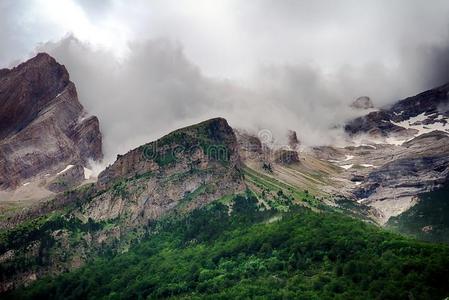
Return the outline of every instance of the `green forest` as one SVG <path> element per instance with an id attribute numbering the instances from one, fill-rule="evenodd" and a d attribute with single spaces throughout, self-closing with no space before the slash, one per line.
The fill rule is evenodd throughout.
<path id="1" fill-rule="evenodd" d="M 231 213 L 227 204 L 217 201 L 184 215 L 171 214 L 148 225 L 148 233 L 143 240 L 133 245 L 127 252 L 116 255 L 106 254 L 71 272 L 39 280 L 31 285 L 3 296 L 10 299 L 151 299 L 169 298 L 190 299 L 241 299 L 245 298 L 268 299 L 443 299 L 449 295 L 449 249 L 448 245 L 420 242 L 379 228 L 366 222 L 354 219 L 337 212 L 319 212 L 293 204 L 287 212 L 263 209 L 251 193 L 234 197 Z"/>

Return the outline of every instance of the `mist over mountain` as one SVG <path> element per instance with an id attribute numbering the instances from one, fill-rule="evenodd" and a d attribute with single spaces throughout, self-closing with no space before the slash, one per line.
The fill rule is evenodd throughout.
<path id="1" fill-rule="evenodd" d="M 250 4 L 233 1 L 218 1 L 213 6 L 204 1 L 199 4 L 187 3 L 181 7 L 157 0 L 150 5 L 145 1 L 137 1 L 131 8 L 118 1 L 103 1 L 95 5 L 80 1 L 66 1 L 73 13 L 55 3 L 42 5 L 8 1 L 2 4 L 9 13 L 1 22 L 0 36 L 9 41 L 13 30 L 20 33 L 1 50 L 0 62 L 6 66 L 12 61 L 39 51 L 47 51 L 67 67 L 78 89 L 81 103 L 100 118 L 105 141 L 106 158 L 111 161 L 116 152 L 120 153 L 178 127 L 215 116 L 225 116 L 234 127 L 246 128 L 256 133 L 262 129 L 269 129 L 282 144 L 287 129 L 294 129 L 307 146 L 334 143 L 341 138 L 343 124 L 358 114 L 348 106 L 360 96 L 369 96 L 377 107 L 388 105 L 402 98 L 445 83 L 449 78 L 449 37 L 447 15 L 449 8 L 443 0 L 427 5 L 419 1 L 398 1 L 393 4 L 381 1 L 336 3 L 317 1 L 313 3 L 260 1 Z M 46 17 L 31 20 L 30 16 Z M 132 16 L 133 22 L 123 22 Z"/>
<path id="2" fill-rule="evenodd" d="M 449 13 L 448 1 L 395 1 L 185 0 L 126 1 L 120 0 L 0 0 L 0 219 L 0 299 L 433 299 L 449 299 Z"/>
<path id="3" fill-rule="evenodd" d="M 67 66 L 79 88 L 80 94 L 86 106 L 102 120 L 107 155 L 114 155 L 117 149 L 121 152 L 180 126 L 219 115 L 225 116 L 234 126 L 248 129 L 257 133 L 261 129 L 269 129 L 283 144 L 286 130 L 294 128 L 307 146 L 335 143 L 342 138 L 341 124 L 361 114 L 350 107 L 351 102 L 360 95 L 369 94 L 377 107 L 382 107 L 410 94 L 410 91 L 444 82 L 447 49 L 435 47 L 424 48 L 410 55 L 410 61 L 403 61 L 396 70 L 388 70 L 380 65 L 368 65 L 361 67 L 344 67 L 334 74 L 326 74 L 319 67 L 311 65 L 267 65 L 258 67 L 253 76 L 244 82 L 207 76 L 201 69 L 187 58 L 180 44 L 164 38 L 131 44 L 128 56 L 120 60 L 107 50 L 94 49 L 71 35 L 58 42 L 48 43 L 39 47 L 40 52 L 46 50 Z"/>

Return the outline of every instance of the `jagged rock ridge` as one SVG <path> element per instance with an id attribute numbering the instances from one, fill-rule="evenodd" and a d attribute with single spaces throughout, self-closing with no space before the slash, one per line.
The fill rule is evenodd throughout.
<path id="1" fill-rule="evenodd" d="M 177 206 L 182 199 L 189 199 L 187 206 L 188 210 L 208 203 L 213 200 L 228 194 L 239 192 L 244 189 L 240 168 L 241 163 L 237 147 L 237 142 L 234 132 L 224 119 L 216 118 L 175 131 L 154 142 L 141 146 L 119 157 L 116 162 L 99 174 L 97 184 L 98 190 L 109 190 L 90 203 L 87 211 L 90 217 L 95 220 L 113 218 L 125 213 L 132 216 L 130 222 L 136 224 L 145 224 L 149 219 L 153 219 Z M 125 191 L 117 198 L 117 190 Z M 195 194 L 194 200 L 190 199 Z"/>
<path id="2" fill-rule="evenodd" d="M 449 83 L 439 87 L 399 101 L 392 106 L 376 111 L 370 113 L 364 116 L 354 119 L 345 126 L 345 131 L 352 135 L 363 134 L 367 134 L 381 136 L 387 136 L 391 134 L 405 134 L 408 128 L 396 124 L 405 121 L 423 114 L 424 124 L 429 125 L 437 123 L 447 123 L 447 118 L 449 118 Z"/>
<path id="3" fill-rule="evenodd" d="M 75 85 L 70 80 L 66 68 L 58 63 L 47 54 L 42 53 L 12 69 L 2 69 L 0 73 L 0 189 L 12 189 L 39 174 L 60 170 L 69 164 L 86 166 L 89 159 L 98 160 L 102 159 L 102 140 L 97 117 L 88 115 L 78 100 Z"/>

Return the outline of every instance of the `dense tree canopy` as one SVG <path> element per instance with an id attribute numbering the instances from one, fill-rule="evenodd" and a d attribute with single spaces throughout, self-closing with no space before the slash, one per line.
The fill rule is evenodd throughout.
<path id="1" fill-rule="evenodd" d="M 372 225 L 335 213 L 318 213 L 306 208 L 293 206 L 289 212 L 282 213 L 271 210 L 261 210 L 255 199 L 249 196 L 236 196 L 231 214 L 227 205 L 217 202 L 184 216 L 171 216 L 150 225 L 152 233 L 125 253 L 114 256 L 100 258 L 75 271 L 52 278 L 40 280 L 29 287 L 15 292 L 7 297 L 20 298 L 67 299 L 120 299 L 201 298 L 219 299 L 242 298 L 351 299 L 442 299 L 449 296 L 449 250 L 447 246 L 418 242 L 380 229 Z"/>

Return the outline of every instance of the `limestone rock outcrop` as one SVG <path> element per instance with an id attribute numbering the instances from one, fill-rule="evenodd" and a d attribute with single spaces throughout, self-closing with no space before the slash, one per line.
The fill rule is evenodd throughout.
<path id="1" fill-rule="evenodd" d="M 86 166 L 89 160 L 100 160 L 102 156 L 102 140 L 97 117 L 88 115 L 79 101 L 74 83 L 70 81 L 69 75 L 65 67 L 57 62 L 47 54 L 42 53 L 12 69 L 2 69 L 0 73 L 0 189 L 12 189 L 40 174 L 54 172 L 63 169 L 69 164 Z"/>

